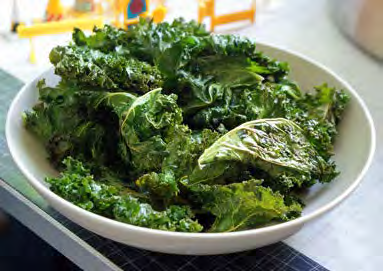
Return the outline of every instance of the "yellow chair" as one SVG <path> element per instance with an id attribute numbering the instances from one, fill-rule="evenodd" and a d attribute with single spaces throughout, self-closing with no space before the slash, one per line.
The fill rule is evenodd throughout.
<path id="1" fill-rule="evenodd" d="M 217 16 L 215 13 L 215 0 L 199 0 L 198 21 L 200 24 L 205 17 L 210 17 L 211 21 L 211 26 L 210 28 L 212 32 L 217 25 L 225 24 L 233 22 L 245 20 L 250 20 L 252 24 L 255 22 L 256 4 L 254 0 L 249 10 L 246 10 Z"/>
<path id="2" fill-rule="evenodd" d="M 37 23 L 30 26 L 20 25 L 17 29 L 18 34 L 20 38 L 29 38 L 31 47 L 30 48 L 30 63 L 36 63 L 35 48 L 33 42 L 33 38 L 37 36 L 55 34 L 63 33 L 68 32 L 72 32 L 75 27 L 79 28 L 83 30 L 92 30 L 96 26 L 100 27 L 103 26 L 104 22 L 103 18 L 97 18 L 93 19 L 87 18 L 89 19 L 68 19 L 60 21 Z"/>
<path id="3" fill-rule="evenodd" d="M 17 29 L 18 34 L 20 38 L 30 38 L 30 62 L 36 63 L 35 47 L 32 39 L 37 36 L 56 34 L 73 31 L 75 27 L 85 30 L 92 30 L 95 26 L 100 27 L 104 25 L 104 18 L 96 15 L 103 11 L 99 7 L 97 12 L 89 13 L 76 13 L 69 9 L 65 10 L 61 4 L 60 0 L 49 0 L 46 11 L 47 18 L 47 22 L 40 20 L 28 26 L 24 25 L 20 25 Z M 130 25 L 138 23 L 139 18 L 131 19 L 127 19 L 127 10 L 129 3 L 133 0 L 102 0 L 112 6 L 115 18 L 114 24 L 118 27 L 127 27 Z M 141 17 L 153 18 L 153 21 L 157 23 L 163 21 L 167 11 L 161 0 L 152 12 L 147 11 L 139 15 Z M 145 0 L 147 9 L 149 11 L 149 0 Z M 125 20 L 121 23 L 119 19 L 122 15 Z"/>

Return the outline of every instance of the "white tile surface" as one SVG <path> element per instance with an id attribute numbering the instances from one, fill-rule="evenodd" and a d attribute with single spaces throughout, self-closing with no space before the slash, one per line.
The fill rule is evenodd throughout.
<path id="1" fill-rule="evenodd" d="M 365 100 L 373 115 L 377 131 L 378 144 L 375 160 L 365 179 L 355 193 L 333 212 L 308 225 L 300 232 L 287 240 L 287 243 L 331 270 L 380 270 L 383 265 L 383 217 L 380 212 L 383 207 L 383 172 L 380 165 L 383 161 L 383 126 L 383 106 L 381 105 L 383 97 L 383 64 L 374 60 L 360 51 L 345 39 L 334 26 L 328 14 L 326 0 L 292 0 L 286 1 L 278 0 L 258 1 L 257 23 L 253 27 L 245 24 L 228 26 L 217 30 L 224 32 L 230 31 L 253 37 L 257 40 L 276 44 L 300 52 L 325 64 L 352 84 Z M 24 81 L 30 80 L 49 66 L 47 58 L 50 49 L 57 44 L 63 44 L 71 37 L 67 35 L 51 36 L 35 39 L 39 64 L 33 65 L 28 62 L 28 40 L 19 40 L 15 37 L 0 36 L 0 67 L 7 70 Z M 183 15 L 186 19 L 195 19 L 197 15 L 197 1 L 168 0 L 169 12 L 169 19 Z M 239 9 L 248 5 L 250 1 L 218 0 L 220 13 L 231 9 Z M 245 29 L 237 27 L 246 25 Z"/>

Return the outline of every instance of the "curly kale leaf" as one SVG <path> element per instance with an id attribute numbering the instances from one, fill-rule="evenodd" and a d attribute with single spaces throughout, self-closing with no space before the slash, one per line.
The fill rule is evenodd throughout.
<path id="1" fill-rule="evenodd" d="M 135 93 L 142 94 L 159 87 L 163 84 L 161 76 L 157 68 L 148 64 L 132 58 L 129 58 L 112 53 L 106 54 L 96 50 L 92 50 L 85 47 L 65 46 L 67 47 L 57 46 L 50 53 L 50 61 L 55 67 L 55 73 L 65 79 L 90 88 L 99 87 L 111 91 L 120 91 L 121 89 Z"/>
<path id="2" fill-rule="evenodd" d="M 46 178 L 46 182 L 50 184 L 50 189 L 57 194 L 65 199 L 82 208 L 104 216 L 116 219 L 116 220 L 138 226 L 171 231 L 198 232 L 202 230 L 202 226 L 197 221 L 192 220 L 193 214 L 188 206 L 171 206 L 163 211 L 155 211 L 148 203 L 142 202 L 131 195 L 118 190 L 118 187 L 101 183 L 95 180 L 88 169 L 85 168 L 81 162 L 68 157 L 64 161 L 66 168 L 58 178 Z"/>
<path id="3" fill-rule="evenodd" d="M 145 192 L 149 192 L 153 196 L 158 196 L 166 200 L 171 198 L 177 196 L 179 189 L 173 171 L 169 170 L 162 173 L 153 172 L 145 174 L 139 178 L 136 182 L 136 184 L 141 190 Z"/>
<path id="4" fill-rule="evenodd" d="M 46 86 L 44 78 L 38 82 L 37 87 L 39 91 L 40 101 L 33 106 L 32 110 L 25 112 L 23 116 L 26 129 L 31 131 L 46 145 L 48 144 L 55 132 L 55 130 L 64 130 L 63 125 L 75 127 L 78 125 L 79 120 L 76 118 L 77 112 L 74 107 L 73 90 L 64 90 L 60 87 L 52 88 Z M 66 111 L 63 108 L 65 104 Z M 67 113 L 64 116 L 63 112 Z"/>
<path id="5" fill-rule="evenodd" d="M 188 35 L 183 37 L 176 41 L 169 47 L 163 53 L 158 64 L 160 71 L 168 77 L 172 78 L 176 77 L 179 69 L 194 73 L 200 73 L 200 69 L 203 65 L 199 65 L 202 60 L 211 60 L 215 62 L 225 63 L 226 62 L 234 67 L 248 67 L 250 62 L 251 71 L 265 77 L 267 81 L 278 82 L 285 78 L 288 72 L 288 67 L 286 63 L 279 62 L 268 57 L 257 51 L 255 43 L 249 39 L 231 35 L 211 35 L 200 37 L 196 37 L 192 35 Z M 161 63 L 170 63 L 173 65 L 163 65 Z M 240 63 L 242 65 L 233 65 Z"/>
<path id="6" fill-rule="evenodd" d="M 152 64 L 156 63 L 165 50 L 177 41 L 185 37 L 202 37 L 210 35 L 203 26 L 195 22 L 185 22 L 182 18 L 174 20 L 172 23 L 164 22 L 159 25 L 141 18 L 138 24 L 133 26 L 127 31 L 121 29 L 117 29 L 107 25 L 102 28 L 94 28 L 93 34 L 88 37 L 79 29 L 75 29 L 73 36 L 73 40 L 77 46 L 86 47 L 107 53 L 114 52 L 121 55 L 133 57 Z"/>
<path id="7" fill-rule="evenodd" d="M 81 92 L 76 88 L 62 82 L 55 87 L 50 87 L 46 86 L 44 81 L 40 81 L 38 84 L 40 95 L 40 101 L 35 105 L 31 111 L 25 113 L 24 120 L 26 128 L 35 134 L 43 143 L 47 149 L 51 161 L 57 166 L 65 156 L 71 155 L 87 160 L 92 160 L 99 163 L 106 163 L 115 160 L 118 155 L 118 151 L 115 142 L 118 141 L 118 119 L 116 119 L 106 111 L 101 114 L 97 114 L 92 107 L 87 107 L 84 100 L 88 101 L 88 95 Z"/>
<path id="8" fill-rule="evenodd" d="M 220 56 L 212 55 L 210 56 L 202 57 L 195 60 L 193 64 L 197 66 L 198 72 L 202 74 L 207 77 L 212 77 L 218 84 L 222 84 L 224 86 L 229 86 L 233 88 L 238 87 L 251 86 L 257 84 L 265 79 L 258 73 L 259 69 L 257 63 L 253 61 L 249 58 L 241 56 Z"/>
<path id="9" fill-rule="evenodd" d="M 119 197 L 119 192 L 115 187 L 96 182 L 91 174 L 89 169 L 85 168 L 82 163 L 70 157 L 63 160 L 63 164 L 65 165 L 65 169 L 58 178 L 46 178 L 46 182 L 50 184 L 50 189 L 58 195 L 82 208 L 112 218 L 113 208 Z"/>
<path id="10" fill-rule="evenodd" d="M 267 173 L 274 181 L 283 180 L 280 185 L 286 185 L 301 187 L 303 183 L 308 186 L 313 184 L 316 179 L 320 179 L 327 174 L 333 174 L 334 168 L 323 160 L 307 140 L 301 128 L 293 122 L 282 118 L 264 119 L 248 122 L 241 125 L 230 131 L 217 140 L 215 143 L 205 150 L 198 160 L 198 166 L 189 177 L 190 184 L 206 182 L 211 183 L 228 173 L 233 174 L 232 167 L 239 169 L 243 168 L 243 165 L 253 168 L 254 171 L 260 170 Z M 288 177 L 293 183 L 285 182 Z M 233 178 L 230 174 L 228 178 Z"/>
<path id="11" fill-rule="evenodd" d="M 296 202 L 291 202 L 287 205 L 283 196 L 277 192 L 274 192 L 269 188 L 261 186 L 262 181 L 254 180 L 250 180 L 240 183 L 235 183 L 227 185 L 204 185 L 200 184 L 194 185 L 188 187 L 191 192 L 192 197 L 197 203 L 201 204 L 203 210 L 212 214 L 215 216 L 215 220 L 209 231 L 212 232 L 229 232 L 250 229 L 277 223 L 287 221 L 300 216 L 302 208 L 300 204 Z"/>
<path id="12" fill-rule="evenodd" d="M 85 46 L 90 48 L 99 50 L 105 53 L 118 52 L 122 47 L 127 45 L 129 41 L 128 38 L 129 35 L 127 31 L 113 27 L 105 24 L 103 28 L 99 28 L 95 27 L 93 30 L 93 34 L 87 37 L 81 29 L 75 28 L 72 35 L 73 42 L 78 46 L 84 47 Z"/>
<path id="13" fill-rule="evenodd" d="M 166 151 L 167 155 L 162 162 L 160 173 L 152 172 L 141 176 L 136 182 L 137 186 L 142 190 L 148 192 L 152 195 L 156 195 L 160 198 L 167 199 L 173 198 L 178 195 L 179 189 L 178 185 L 179 180 L 191 173 L 193 169 L 197 164 L 198 158 L 206 148 L 210 146 L 219 136 L 219 134 L 213 131 L 206 129 L 202 131 L 192 133 L 192 131 L 185 126 L 177 125 L 171 137 L 171 141 L 167 143 Z"/>
<path id="14" fill-rule="evenodd" d="M 102 109 L 102 107 L 106 107 L 113 112 L 121 119 L 123 112 L 130 108 L 132 104 L 138 97 L 127 92 L 97 92 L 95 93 L 86 93 L 89 95 L 84 102 L 87 106 L 92 107 L 96 109 Z"/>
<path id="15" fill-rule="evenodd" d="M 193 83 L 201 81 L 189 80 L 189 88 L 200 95 L 194 95 L 194 99 L 190 97 L 186 105 L 181 104 L 185 112 L 185 119 L 192 128 L 209 127 L 214 130 L 223 125 L 227 129 L 231 129 L 245 122 L 257 119 L 265 118 L 284 117 L 286 114 L 286 107 L 296 109 L 295 101 L 301 99 L 302 95 L 296 85 L 292 83 L 284 81 L 280 83 L 260 82 L 255 81 L 251 84 L 244 83 L 247 79 L 242 83 L 244 84 L 233 87 L 236 83 L 232 79 L 233 85 L 227 82 L 227 85 L 216 83 L 206 84 L 199 88 Z M 208 103 L 195 103 L 200 96 L 204 97 L 204 93 L 208 93 L 211 98 Z M 184 100 L 181 97 L 180 101 Z"/>
<path id="16" fill-rule="evenodd" d="M 120 120 L 120 132 L 123 139 L 132 156 L 132 163 L 138 172 L 147 172 L 151 170 L 159 169 L 162 161 L 167 154 L 166 148 L 167 144 L 167 137 L 171 135 L 175 130 L 175 125 L 182 123 L 182 114 L 176 102 L 177 96 L 173 94 L 169 95 L 165 95 L 161 94 L 161 89 L 155 89 L 137 98 L 127 110 L 123 111 Z"/>
<path id="17" fill-rule="evenodd" d="M 116 205 L 114 211 L 115 218 L 119 221 L 143 227 L 170 231 L 191 232 L 200 232 L 204 228 L 196 221 L 192 220 L 193 215 L 190 209 L 186 206 L 180 206 L 174 205 L 170 206 L 163 212 L 154 211 L 150 205 L 146 203 L 139 203 L 137 199 L 130 197 L 123 197 Z"/>
<path id="18" fill-rule="evenodd" d="M 167 147 L 168 156 L 164 159 L 162 165 L 162 169 L 168 170 L 172 170 L 174 173 L 176 178 L 180 178 L 190 173 L 196 164 L 199 156 L 203 153 L 203 151 L 215 142 L 219 137 L 218 133 L 208 129 L 205 129 L 201 131 L 192 131 L 185 126 L 177 125 L 174 134 L 172 135 L 171 140 L 168 144 Z"/>
<path id="19" fill-rule="evenodd" d="M 337 131 L 336 126 L 339 122 L 344 111 L 351 97 L 343 91 L 330 88 L 325 84 L 315 88 L 315 93 L 306 93 L 302 99 L 298 101 L 297 106 L 301 111 L 293 110 L 291 111 L 295 111 L 292 117 L 296 119 L 295 121 L 303 128 L 309 139 L 322 157 L 329 159 L 333 154 L 333 146 Z"/>
<path id="20" fill-rule="evenodd" d="M 164 66 L 169 65 L 173 62 L 172 60 L 163 58 L 163 54 L 178 41 L 185 38 L 192 38 L 197 39 L 201 37 L 209 36 L 209 33 L 199 24 L 192 21 L 190 22 L 186 22 L 182 19 L 177 19 L 170 23 L 165 22 L 160 24 L 155 24 L 151 21 L 147 21 L 142 19 L 137 25 L 133 26 L 131 30 L 129 30 L 129 39 L 130 43 L 126 47 L 131 55 L 143 61 L 150 63 Z"/>

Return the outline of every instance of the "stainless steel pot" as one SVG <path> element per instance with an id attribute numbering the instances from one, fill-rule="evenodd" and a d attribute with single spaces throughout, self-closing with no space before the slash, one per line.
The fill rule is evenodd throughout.
<path id="1" fill-rule="evenodd" d="M 340 28 L 354 41 L 368 52 L 377 57 L 383 59 L 383 0 L 329 0 L 331 7 L 333 17 Z"/>

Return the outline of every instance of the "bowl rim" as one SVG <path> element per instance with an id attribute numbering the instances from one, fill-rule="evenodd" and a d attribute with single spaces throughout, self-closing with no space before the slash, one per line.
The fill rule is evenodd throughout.
<path id="1" fill-rule="evenodd" d="M 351 194 L 358 186 L 365 175 L 371 164 L 374 156 L 376 145 L 376 135 L 374 123 L 371 115 L 365 103 L 352 86 L 324 65 L 314 60 L 295 51 L 271 43 L 257 42 L 255 45 L 283 52 L 294 56 L 312 64 L 332 76 L 343 85 L 353 96 L 361 106 L 366 117 L 369 125 L 371 135 L 370 140 L 371 143 L 368 157 L 362 169 L 351 185 L 337 197 L 328 203 L 309 214 L 300 217 L 293 220 L 274 225 L 267 226 L 259 228 L 233 232 L 211 233 L 198 233 L 176 232 L 148 228 L 132 225 L 108 218 L 91 212 L 81 208 L 59 196 L 53 192 L 46 186 L 45 186 L 32 175 L 27 168 L 17 157 L 15 144 L 12 144 L 13 140 L 11 136 L 11 128 L 13 121 L 10 113 L 14 111 L 18 101 L 29 86 L 39 77 L 53 68 L 51 67 L 31 81 L 25 84 L 19 91 L 13 100 L 7 114 L 5 130 L 7 144 L 13 159 L 30 184 L 48 201 L 53 201 L 62 205 L 65 210 L 70 210 L 82 216 L 91 222 L 98 221 L 106 227 L 110 226 L 135 232 L 148 235 L 155 235 L 166 238 L 188 238 L 211 239 L 233 238 L 241 236 L 260 234 L 265 234 L 287 228 L 300 226 L 307 222 L 312 220 L 329 211 L 339 204 Z"/>

